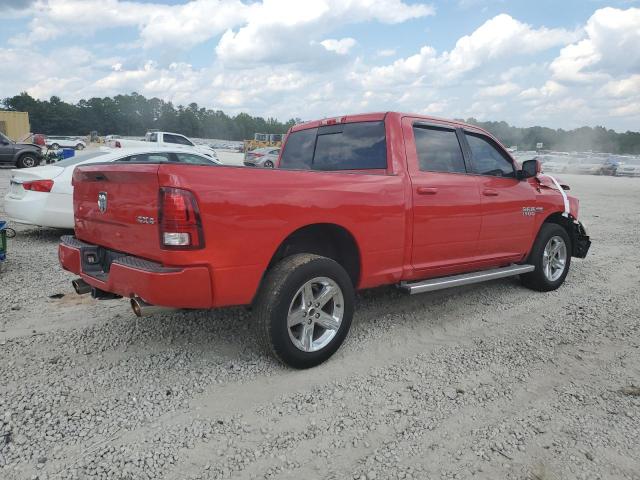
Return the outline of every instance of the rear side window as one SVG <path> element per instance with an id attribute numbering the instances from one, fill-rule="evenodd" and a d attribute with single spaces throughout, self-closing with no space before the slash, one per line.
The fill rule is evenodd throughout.
<path id="1" fill-rule="evenodd" d="M 294 132 L 288 137 L 281 161 L 281 168 L 298 169 L 309 169 L 326 171 L 387 169 L 386 138 L 384 122 L 360 122 L 334 125 Z"/>
<path id="2" fill-rule="evenodd" d="M 415 126 L 413 129 L 420 171 L 442 172 L 449 173 L 466 173 L 466 170 L 462 150 L 455 131 L 450 129 Z"/>
<path id="3" fill-rule="evenodd" d="M 170 161 L 169 157 L 170 153 L 150 153 L 146 154 L 138 154 L 129 156 L 116 161 L 118 162 L 146 163 L 165 163 Z"/>
<path id="4" fill-rule="evenodd" d="M 466 133 L 465 135 L 468 143 L 471 150 L 474 173 L 483 175 L 515 178 L 515 170 L 512 162 L 508 159 L 504 153 L 497 148 L 488 138 L 474 134 Z"/>
<path id="5" fill-rule="evenodd" d="M 181 163 L 201 165 L 207 165 L 216 164 L 213 161 L 201 156 L 193 154 L 187 153 L 174 153 L 177 160 L 177 162 Z"/>

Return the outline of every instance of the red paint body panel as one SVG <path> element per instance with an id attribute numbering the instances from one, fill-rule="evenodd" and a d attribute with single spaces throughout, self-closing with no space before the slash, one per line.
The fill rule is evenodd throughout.
<path id="1" fill-rule="evenodd" d="M 427 121 L 478 132 L 478 127 L 421 116 L 391 112 L 339 117 L 340 122 L 384 120 L 387 137 L 388 170 L 336 172 L 174 164 L 99 164 L 77 167 L 74 173 L 74 204 L 78 240 L 180 269 L 173 274 L 149 272 L 114 264 L 104 283 L 81 272 L 79 250 L 60 244 L 59 259 L 65 269 L 80 274 L 90 285 L 125 296 L 137 295 L 152 304 L 190 308 L 207 308 L 251 303 L 265 271 L 282 242 L 297 229 L 316 224 L 331 224 L 345 228 L 357 243 L 360 259 L 359 289 L 410 280 L 493 267 L 525 259 L 544 217 L 565 210 L 560 192 L 532 179 L 526 181 L 466 174 L 419 172 L 411 124 L 415 121 Z M 157 219 L 160 187 L 184 188 L 194 194 L 200 211 L 205 247 L 198 250 L 169 250 L 161 248 Z M 530 218 L 522 215 L 522 207 L 542 206 L 545 212 Z M 108 208 L 102 213 L 97 202 L 99 192 L 108 192 Z M 292 127 L 292 131 L 319 126 L 322 120 Z M 138 216 L 153 218 L 156 223 L 140 223 Z M 482 192 L 487 189 L 498 191 L 496 196 L 485 197 Z"/>

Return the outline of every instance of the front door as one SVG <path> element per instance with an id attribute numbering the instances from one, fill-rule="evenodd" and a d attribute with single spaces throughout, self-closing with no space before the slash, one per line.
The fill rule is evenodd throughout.
<path id="1" fill-rule="evenodd" d="M 7 163 L 12 161 L 14 152 L 14 144 L 7 137 L 0 133 L 0 163 Z"/>
<path id="2" fill-rule="evenodd" d="M 468 173 L 459 138 L 460 132 L 445 125 L 425 124 L 416 119 L 404 118 L 403 125 L 408 168 L 411 179 L 413 205 L 412 264 L 416 278 L 451 274 L 465 270 L 465 266 L 474 263 L 481 224 L 481 210 L 477 177 Z"/>
<path id="3" fill-rule="evenodd" d="M 518 180 L 516 176 L 516 167 L 510 157 L 498 143 L 482 133 L 465 131 L 465 138 L 471 158 L 472 168 L 478 179 L 482 208 L 482 224 L 478 244 L 478 259 L 493 261 L 496 265 L 523 260 L 531 246 L 536 213 L 536 194 L 530 180 Z"/>

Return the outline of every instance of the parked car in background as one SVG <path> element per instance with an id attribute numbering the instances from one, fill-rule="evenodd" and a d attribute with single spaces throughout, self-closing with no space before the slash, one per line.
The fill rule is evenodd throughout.
<path id="1" fill-rule="evenodd" d="M 543 171 L 546 173 L 566 173 L 574 170 L 578 167 L 579 161 L 577 158 L 566 156 L 553 156 L 549 161 L 543 162 Z"/>
<path id="2" fill-rule="evenodd" d="M 244 165 L 247 166 L 256 167 L 273 168 L 277 163 L 280 151 L 280 148 L 267 147 L 263 148 L 259 148 L 245 153 Z"/>
<path id="3" fill-rule="evenodd" d="M 156 163 L 181 163 L 193 165 L 218 165 L 216 160 L 199 153 L 153 147 L 114 150 L 103 147 L 99 150 L 84 152 L 65 160 L 49 165 L 22 170 L 13 170 L 10 181 L 10 189 L 4 200 L 4 209 L 9 219 L 19 223 L 58 228 L 74 228 L 72 174 L 77 166 L 100 162 L 111 162 L 133 164 Z"/>
<path id="4" fill-rule="evenodd" d="M 34 143 L 19 143 L 12 140 L 0 132 L 0 164 L 5 164 L 14 165 L 18 168 L 22 168 L 33 167 L 39 165 L 43 157 L 42 148 Z"/>
<path id="5" fill-rule="evenodd" d="M 162 163 L 139 165 L 115 162 L 81 166 L 74 171 L 75 236 L 62 236 L 58 253 L 63 268 L 80 276 L 73 281 L 77 293 L 91 293 L 96 298 L 126 297 L 136 315 L 147 315 L 164 307 L 204 309 L 236 305 L 253 305 L 255 337 L 280 361 L 297 368 L 310 368 L 328 359 L 341 345 L 349 330 L 356 305 L 355 290 L 394 284 L 411 294 L 519 275 L 524 285 L 539 292 L 560 288 L 568 273 L 572 257 L 585 258 L 591 242 L 578 219 L 579 199 L 566 194 L 563 185 L 541 173 L 538 160 L 530 160 L 519 166 L 495 138 L 477 126 L 423 116 L 387 112 L 330 118 L 291 127 L 275 170 Z"/>
<path id="6" fill-rule="evenodd" d="M 146 133 L 144 140 L 122 139 L 112 139 L 107 142 L 107 146 L 114 148 L 139 147 L 140 148 L 148 147 L 152 144 L 158 147 L 169 147 L 176 148 L 198 152 L 216 159 L 218 157 L 215 151 L 210 145 L 198 145 L 184 135 L 169 132 L 155 131 Z"/>
<path id="7" fill-rule="evenodd" d="M 625 162 L 620 163 L 616 171 L 616 176 L 640 177 L 640 158 L 630 158 L 623 161 Z"/>
<path id="8" fill-rule="evenodd" d="M 603 175 L 606 167 L 605 166 L 608 159 L 601 157 L 593 157 L 589 158 L 582 158 L 575 168 L 575 172 L 581 174 L 599 175 Z"/>
<path id="9" fill-rule="evenodd" d="M 46 136 L 45 141 L 46 146 L 53 150 L 56 150 L 60 148 L 73 148 L 77 150 L 82 150 L 86 148 L 86 144 L 84 140 L 79 139 L 78 137 L 60 136 Z"/>
<path id="10" fill-rule="evenodd" d="M 122 136 L 118 135 L 106 135 L 104 138 L 104 143 L 107 144 L 110 146 L 113 147 L 113 145 L 109 145 L 110 144 L 110 142 L 117 140 L 122 139 Z"/>

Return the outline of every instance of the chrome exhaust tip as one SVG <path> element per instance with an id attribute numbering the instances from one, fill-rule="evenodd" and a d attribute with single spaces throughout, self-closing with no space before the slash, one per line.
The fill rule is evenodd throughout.
<path id="1" fill-rule="evenodd" d="M 90 285 L 81 278 L 79 278 L 72 281 L 72 285 L 75 291 L 78 295 L 83 295 L 91 292 L 92 288 L 92 286 Z"/>
<path id="2" fill-rule="evenodd" d="M 134 313 L 138 317 L 147 317 L 159 313 L 175 310 L 175 309 L 169 307 L 165 307 L 153 305 L 146 302 L 138 297 L 132 297 L 130 301 L 131 306 Z"/>

